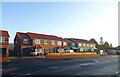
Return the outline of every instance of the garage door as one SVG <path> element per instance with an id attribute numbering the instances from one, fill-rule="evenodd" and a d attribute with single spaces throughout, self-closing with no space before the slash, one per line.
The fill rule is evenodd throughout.
<path id="1" fill-rule="evenodd" d="M 31 48 L 24 48 L 23 51 L 23 56 L 29 56 L 31 51 Z"/>

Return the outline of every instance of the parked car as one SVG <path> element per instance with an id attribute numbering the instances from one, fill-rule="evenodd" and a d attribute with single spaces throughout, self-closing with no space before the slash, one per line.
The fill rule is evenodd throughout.
<path id="1" fill-rule="evenodd" d="M 43 55 L 44 54 L 41 48 L 36 48 L 35 51 L 30 52 L 30 55 Z"/>
<path id="2" fill-rule="evenodd" d="M 100 55 L 103 56 L 108 55 L 104 50 L 100 50 Z"/>
<path id="3" fill-rule="evenodd" d="M 31 52 L 30 55 L 43 55 L 45 53 L 41 52 Z"/>
<path id="4" fill-rule="evenodd" d="M 120 50 L 117 50 L 116 54 L 119 55 L 120 55 Z"/>
<path id="5" fill-rule="evenodd" d="M 76 53 L 72 50 L 70 50 L 70 53 Z"/>
<path id="6" fill-rule="evenodd" d="M 38 52 L 30 52 L 30 55 L 35 55 L 36 57 L 37 53 Z"/>

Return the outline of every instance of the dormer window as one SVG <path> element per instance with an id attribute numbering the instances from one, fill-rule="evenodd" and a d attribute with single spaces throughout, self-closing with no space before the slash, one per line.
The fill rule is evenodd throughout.
<path id="1" fill-rule="evenodd" d="M 0 37 L 0 42 L 5 42 L 5 37 Z"/>
<path id="2" fill-rule="evenodd" d="M 29 42 L 29 40 L 27 39 L 23 39 L 23 43 L 28 44 Z"/>

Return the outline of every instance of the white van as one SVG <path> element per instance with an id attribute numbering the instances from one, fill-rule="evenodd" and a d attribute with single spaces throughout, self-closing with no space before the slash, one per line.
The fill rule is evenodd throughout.
<path id="1" fill-rule="evenodd" d="M 37 52 L 31 52 L 30 55 L 37 55 Z"/>
<path id="2" fill-rule="evenodd" d="M 72 50 L 70 50 L 70 53 L 76 53 Z"/>
<path id="3" fill-rule="evenodd" d="M 72 50 L 65 50 L 65 53 L 76 53 Z"/>

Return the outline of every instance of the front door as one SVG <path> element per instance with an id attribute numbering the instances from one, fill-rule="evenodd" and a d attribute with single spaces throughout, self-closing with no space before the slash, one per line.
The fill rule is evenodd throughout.
<path id="1" fill-rule="evenodd" d="M 6 48 L 0 48 L 0 51 L 3 51 L 1 52 L 0 53 L 0 57 L 6 57 Z"/>
<path id="2" fill-rule="evenodd" d="M 0 48 L 0 63 L 2 61 L 3 62 L 7 62 L 8 61 L 8 57 L 7 50 L 6 48 Z"/>

